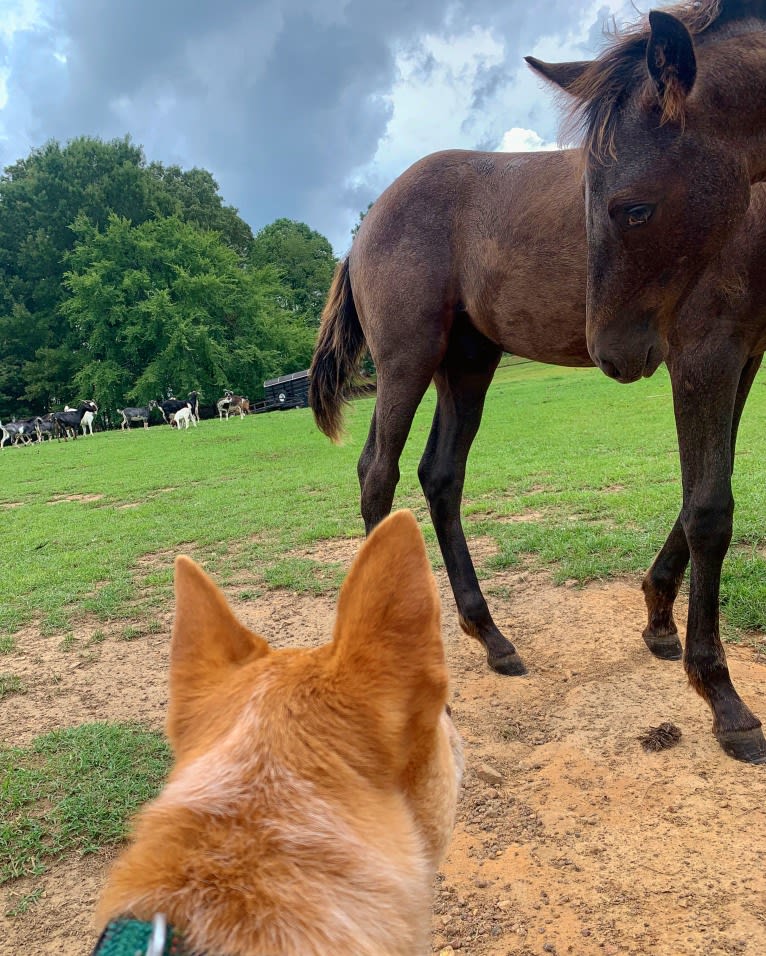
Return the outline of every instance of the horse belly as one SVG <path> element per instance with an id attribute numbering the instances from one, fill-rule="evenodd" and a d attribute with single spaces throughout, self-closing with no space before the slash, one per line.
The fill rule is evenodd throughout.
<path id="1" fill-rule="evenodd" d="M 508 353 L 532 360 L 552 364 L 576 367 L 589 366 L 593 364 L 587 349 L 585 329 L 585 303 L 581 302 L 556 301 L 545 289 L 541 294 L 520 299 L 516 296 L 497 296 L 490 308 L 478 303 L 473 307 L 467 303 L 467 310 L 473 324 L 487 337 L 498 344 Z"/>

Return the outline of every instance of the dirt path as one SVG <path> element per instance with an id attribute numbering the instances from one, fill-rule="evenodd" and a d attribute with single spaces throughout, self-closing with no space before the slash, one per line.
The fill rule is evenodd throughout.
<path id="1" fill-rule="evenodd" d="M 445 576 L 440 574 L 446 639 L 453 682 L 453 716 L 466 742 L 467 770 L 458 826 L 435 892 L 433 951 L 510 956 L 541 954 L 676 956 L 766 953 L 766 769 L 741 765 L 727 758 L 712 739 L 708 710 L 687 685 L 680 664 L 655 661 L 639 639 L 644 613 L 638 582 L 617 582 L 580 589 L 551 587 L 545 575 L 498 574 L 488 583 L 508 596 L 490 598 L 496 620 L 517 645 L 531 672 L 525 679 L 505 679 L 488 672 L 479 648 L 459 632 Z M 167 635 L 153 635 L 128 643 L 110 639 L 94 647 L 88 661 L 53 647 L 58 641 L 28 632 L 18 641 L 25 654 L 4 658 L 3 670 L 21 674 L 30 692 L 0 702 L 0 722 L 6 742 L 24 743 L 50 728 L 89 721 L 139 719 L 161 728 L 166 701 Z M 0 955 L 85 956 L 92 947 L 91 912 L 111 853 L 52 866 L 43 880 L 44 894 L 21 918 L 2 915 L 33 886 L 21 880 L 0 891 Z M 242 618 L 277 644 L 322 642 L 330 637 L 332 601 L 277 592 L 238 607 Z M 745 648 L 728 648 L 732 673 L 739 691 L 760 716 L 766 715 L 766 665 Z M 684 733 L 676 748 L 648 755 L 639 747 L 638 733 L 669 720 Z M 331 548 L 330 560 L 351 560 L 357 544 L 345 542 Z"/>

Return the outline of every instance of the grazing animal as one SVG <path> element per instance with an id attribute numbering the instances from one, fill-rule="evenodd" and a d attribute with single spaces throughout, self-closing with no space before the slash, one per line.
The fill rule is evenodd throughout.
<path id="1" fill-rule="evenodd" d="M 399 512 L 384 522 L 364 544 L 342 588 L 332 642 L 319 648 L 271 650 L 266 640 L 238 622 L 219 589 L 190 558 L 178 557 L 175 574 L 176 611 L 171 645 L 168 731 L 176 762 L 164 791 L 138 815 L 130 845 L 113 865 L 98 906 L 97 922 L 107 928 L 94 954 L 137 927 L 130 919 L 148 923 L 163 913 L 175 944 L 187 952 L 249 956 L 326 956 L 330 954 L 421 956 L 429 947 L 432 882 L 451 833 L 462 766 L 459 740 L 447 711 L 447 672 L 441 635 L 439 598 L 422 537 L 411 512 Z"/>
<path id="2" fill-rule="evenodd" d="M 229 390 L 224 390 L 224 395 L 216 404 L 219 415 L 219 419 L 223 419 L 224 413 L 227 420 L 232 411 L 238 411 L 241 419 L 250 411 L 250 404 L 248 399 L 242 396 L 236 395 Z"/>
<path id="3" fill-rule="evenodd" d="M 95 414 L 98 410 L 97 404 L 93 400 L 92 404 L 92 408 L 85 412 L 80 423 L 80 428 L 84 437 L 88 433 L 93 436 L 93 422 Z M 66 405 L 64 411 L 74 411 L 76 410 Z"/>
<path id="4" fill-rule="evenodd" d="M 39 416 L 34 419 L 34 425 L 39 443 L 46 439 L 51 440 L 55 437 L 55 424 L 51 414 L 44 416 Z M 86 413 L 86 415 L 91 413 Z"/>
<path id="5" fill-rule="evenodd" d="M 122 415 L 122 421 L 120 425 L 121 430 L 130 429 L 131 422 L 139 421 L 143 423 L 144 428 L 148 428 L 150 415 L 153 408 L 157 407 L 158 403 L 154 400 L 150 400 L 147 406 L 139 407 L 127 407 L 123 409 L 117 409 L 118 413 Z"/>
<path id="6" fill-rule="evenodd" d="M 585 329 L 586 273 L 585 213 L 580 177 L 582 154 L 572 151 L 514 154 L 450 151 L 426 157 L 408 170 L 377 200 L 363 221 L 348 257 L 338 265 L 326 304 L 310 372 L 310 401 L 318 426 L 334 440 L 340 435 L 343 401 L 366 346 L 377 367 L 377 397 L 369 434 L 358 463 L 362 514 L 368 533 L 390 511 L 399 474 L 398 462 L 416 410 L 431 380 L 436 385 L 437 405 L 430 434 L 418 472 L 448 572 L 463 629 L 484 645 L 490 667 L 505 675 L 525 672 L 519 655 L 494 622 L 481 591 L 461 523 L 460 512 L 467 457 L 481 419 L 486 392 L 503 351 L 543 362 L 571 366 L 592 365 Z M 705 273 L 674 327 L 667 362 L 673 385 L 683 476 L 685 505 L 643 583 L 649 619 L 643 637 L 650 650 L 661 659 L 682 656 L 673 608 L 691 554 L 692 580 L 685 660 L 690 681 L 712 708 L 716 738 L 733 757 L 756 762 L 766 759 L 766 747 L 758 719 L 744 705 L 731 684 L 719 638 L 717 618 L 720 570 L 731 532 L 731 475 L 738 424 L 766 344 L 766 187 L 757 186 L 743 227 L 728 245 L 720 264 Z"/>
<path id="7" fill-rule="evenodd" d="M 188 406 L 192 411 L 193 417 L 199 422 L 199 409 L 198 394 L 195 390 L 189 393 L 188 400 L 183 400 L 172 398 L 172 397 L 160 402 L 158 406 L 162 412 L 164 420 L 170 425 L 171 416 L 175 414 L 178 410 Z"/>
<path id="8" fill-rule="evenodd" d="M 66 441 L 70 436 L 75 440 L 83 417 L 88 411 L 95 412 L 97 409 L 95 402 L 87 400 L 79 403 L 76 410 L 53 412 L 51 416 L 54 424 L 54 433 L 57 439 L 61 440 L 62 436 Z"/>
<path id="9" fill-rule="evenodd" d="M 4 426 L 0 421 L 0 428 L 2 431 L 2 437 L 0 440 L 0 448 L 6 444 L 10 445 L 26 445 L 31 443 L 36 433 L 34 419 L 29 419 L 16 422 L 7 422 Z"/>
<path id="10" fill-rule="evenodd" d="M 192 411 L 191 405 L 187 405 L 179 409 L 171 415 L 171 424 L 174 424 L 179 430 L 182 426 L 188 431 L 190 420 L 197 428 L 197 421 Z"/>

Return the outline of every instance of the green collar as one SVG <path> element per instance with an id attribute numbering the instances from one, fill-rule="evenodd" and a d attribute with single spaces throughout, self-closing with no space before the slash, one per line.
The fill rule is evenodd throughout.
<path id="1" fill-rule="evenodd" d="M 107 924 L 91 956 L 202 956 L 186 948 L 182 935 L 166 923 L 165 917 L 161 914 L 157 914 L 151 923 L 132 919 L 116 919 Z"/>

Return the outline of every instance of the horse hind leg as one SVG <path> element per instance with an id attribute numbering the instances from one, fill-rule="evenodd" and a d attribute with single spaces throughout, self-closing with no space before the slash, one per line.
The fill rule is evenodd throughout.
<path id="1" fill-rule="evenodd" d="M 378 369 L 376 402 L 367 439 L 359 460 L 357 469 L 361 491 L 361 510 L 367 534 L 390 513 L 400 475 L 399 460 L 416 411 L 432 379 L 435 366 L 425 360 L 418 368 L 408 367 L 406 372 L 389 364 Z"/>
<path id="2" fill-rule="evenodd" d="M 463 320 L 453 331 L 446 357 L 435 376 L 438 401 L 428 442 L 419 467 L 419 476 L 429 508 L 456 602 L 461 626 L 467 634 L 479 640 L 486 650 L 488 663 L 495 672 L 507 675 L 522 675 L 526 669 L 513 644 L 500 632 L 493 619 L 481 590 L 462 526 L 460 513 L 467 458 L 481 420 L 486 393 L 503 351 Z"/>

